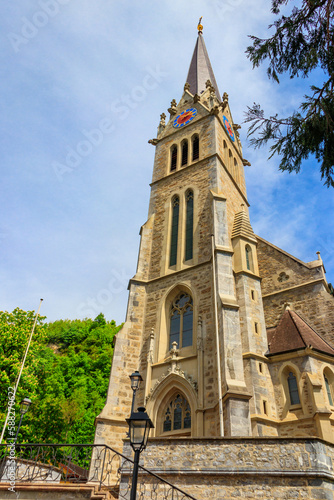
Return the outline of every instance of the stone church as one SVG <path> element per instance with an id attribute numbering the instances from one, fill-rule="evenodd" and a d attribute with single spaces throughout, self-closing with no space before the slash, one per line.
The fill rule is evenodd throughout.
<path id="1" fill-rule="evenodd" d="M 244 159 L 237 125 L 234 120 L 226 91 L 221 96 L 199 26 L 199 32 L 182 95 L 178 102 L 173 99 L 166 115 L 161 114 L 156 137 L 148 141 L 156 148 L 147 221 L 143 223 L 136 275 L 130 280 L 126 322 L 117 336 L 106 405 L 96 420 L 95 443 L 108 445 L 131 457 L 125 419 L 130 416 L 132 397 L 129 375 L 137 369 L 144 378 L 136 400 L 136 407 L 144 406 L 154 425 L 147 448 L 140 459 L 144 465 L 199 498 L 273 498 L 334 499 L 334 305 L 333 288 L 326 282 L 325 269 L 319 253 L 316 260 L 305 263 L 255 234 L 249 218 L 244 166 L 250 164 Z"/>

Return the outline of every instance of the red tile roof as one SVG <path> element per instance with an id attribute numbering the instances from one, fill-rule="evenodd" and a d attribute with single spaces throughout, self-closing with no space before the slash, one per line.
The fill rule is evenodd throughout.
<path id="1" fill-rule="evenodd" d="M 267 331 L 268 341 L 268 350 L 267 355 L 271 355 L 305 348 L 310 346 L 314 349 L 334 356 L 334 349 L 312 328 L 295 312 L 287 309 L 283 314 L 277 327 L 268 329 Z"/>

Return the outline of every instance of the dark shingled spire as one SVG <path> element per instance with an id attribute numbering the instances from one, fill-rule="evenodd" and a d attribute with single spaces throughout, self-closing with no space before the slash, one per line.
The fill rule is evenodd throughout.
<path id="1" fill-rule="evenodd" d="M 190 91 L 193 95 L 197 93 L 200 95 L 202 91 L 206 90 L 206 83 L 209 78 L 215 90 L 217 98 L 221 101 L 221 97 L 219 91 L 211 65 L 202 34 L 199 33 L 192 58 L 187 77 L 187 81 L 190 85 Z"/>

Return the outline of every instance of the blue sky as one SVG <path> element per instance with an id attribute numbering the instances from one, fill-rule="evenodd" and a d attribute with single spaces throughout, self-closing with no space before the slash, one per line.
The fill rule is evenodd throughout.
<path id="1" fill-rule="evenodd" d="M 108 320 L 124 321 L 126 311 L 128 279 L 135 275 L 140 227 L 146 220 L 155 148 L 146 142 L 155 136 L 161 112 L 166 112 L 172 99 L 180 100 L 196 39 L 198 18 L 203 15 L 204 37 L 220 92 L 228 92 L 234 122 L 242 123 L 247 106 L 259 101 L 268 113 L 289 114 L 307 91 L 308 82 L 283 79 L 281 86 L 267 80 L 264 68 L 253 70 L 245 55 L 249 34 L 266 37 L 267 25 L 272 21 L 268 0 L 155 1 L 57 0 L 6 0 L 2 5 L 2 15 L 0 19 L 2 77 L 0 83 L 3 106 L 1 117 L 1 191 L 2 206 L 0 222 L 1 259 L 0 266 L 0 309 L 10 311 L 17 307 L 27 310 L 37 309 L 40 297 L 44 299 L 41 311 L 49 320 L 94 317 L 102 311 Z M 329 283 L 334 281 L 333 235 L 334 191 L 323 186 L 318 165 L 310 160 L 299 175 L 278 173 L 278 158 L 267 161 L 266 150 L 254 151 L 248 146 L 246 136 L 247 127 L 243 124 L 241 136 L 245 156 L 253 166 L 245 168 L 251 220 L 256 233 L 304 261 L 315 261 L 318 249 L 324 261 Z"/>

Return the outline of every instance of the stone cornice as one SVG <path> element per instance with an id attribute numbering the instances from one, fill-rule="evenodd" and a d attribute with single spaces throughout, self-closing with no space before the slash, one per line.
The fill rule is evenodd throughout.
<path id="1" fill-rule="evenodd" d="M 239 271 L 233 271 L 234 275 L 236 276 L 242 274 L 261 282 L 262 280 L 262 278 L 258 275 L 247 270 L 243 270 Z"/>
<path id="2" fill-rule="evenodd" d="M 256 359 L 263 362 L 268 362 L 268 358 L 264 355 L 261 355 L 256 353 L 250 352 L 246 352 L 248 353 L 244 353 L 243 356 L 244 359 Z"/>
<path id="3" fill-rule="evenodd" d="M 311 356 L 317 359 L 331 363 L 333 363 L 333 357 L 331 355 L 315 349 L 311 347 L 307 347 L 299 349 L 284 352 L 275 354 L 269 354 L 271 353 L 266 354 L 267 360 L 271 363 L 286 361 L 289 361 L 294 358 L 299 358 L 307 356 Z"/>
<path id="4" fill-rule="evenodd" d="M 170 172 L 166 175 L 150 183 L 150 187 L 154 186 L 154 185 L 166 180 L 173 176 L 176 176 L 181 174 L 185 171 L 190 168 L 206 162 L 212 159 L 217 158 L 219 162 L 225 171 L 228 175 L 241 196 L 248 208 L 250 205 L 245 195 L 242 191 L 226 167 L 222 159 L 218 153 L 213 154 L 206 157 L 182 167 L 183 168 L 172 172 Z M 226 199 L 225 197 L 217 195 L 221 199 Z"/>
<path id="5" fill-rule="evenodd" d="M 323 283 L 326 289 L 326 282 L 324 278 L 319 278 L 321 279 L 317 279 L 299 284 L 286 288 L 272 292 L 268 294 L 264 294 L 262 295 L 262 299 L 264 299 L 268 297 L 272 297 L 272 296 L 281 294 L 286 292 L 289 291 L 304 287 L 316 284 Z"/>
<path id="6" fill-rule="evenodd" d="M 134 277 L 129 280 L 128 289 L 129 290 L 131 284 L 147 286 L 145 285 L 156 282 L 160 280 L 162 280 L 171 276 L 179 275 L 188 271 L 191 270 L 210 264 L 212 260 L 212 256 L 211 258 L 203 262 L 188 267 L 184 269 L 179 270 L 166 274 L 160 276 L 152 279 L 144 280 L 138 279 Z"/>

